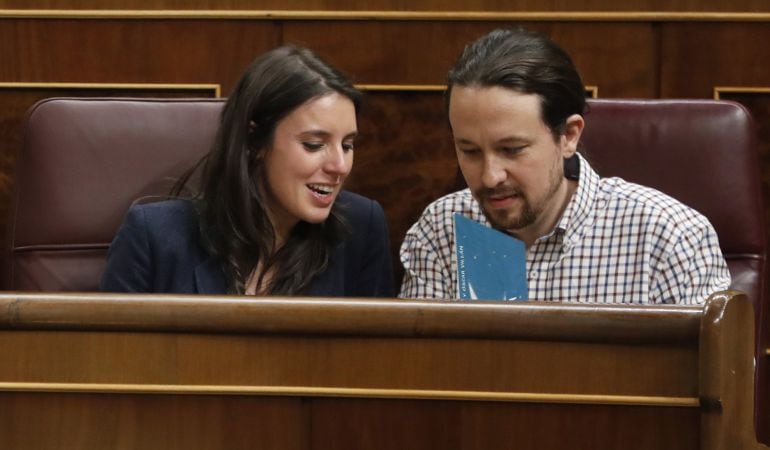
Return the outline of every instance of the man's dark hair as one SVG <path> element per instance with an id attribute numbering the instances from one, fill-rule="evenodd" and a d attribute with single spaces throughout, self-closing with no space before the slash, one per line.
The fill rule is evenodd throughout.
<path id="1" fill-rule="evenodd" d="M 448 109 L 453 86 L 474 87 L 491 87 L 498 86 L 529 94 L 535 94 L 540 96 L 542 119 L 555 136 L 563 134 L 567 118 L 574 114 L 584 114 L 586 107 L 585 88 L 575 66 L 567 53 L 545 35 L 519 27 L 510 29 L 497 29 L 467 45 L 448 75 L 446 97 L 446 105 Z"/>

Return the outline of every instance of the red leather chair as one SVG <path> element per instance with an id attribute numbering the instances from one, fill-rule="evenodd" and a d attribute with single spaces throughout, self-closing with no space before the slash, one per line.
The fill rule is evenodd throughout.
<path id="1" fill-rule="evenodd" d="M 223 100 L 54 98 L 40 101 L 28 111 L 23 145 L 15 172 L 15 191 L 9 223 L 9 244 L 6 249 L 3 274 L 5 289 L 23 291 L 96 291 L 108 247 L 130 204 L 142 196 L 167 195 L 176 178 L 207 152 L 214 138 Z"/>
<path id="2" fill-rule="evenodd" d="M 740 104 L 724 101 L 696 100 L 591 100 L 586 119 L 586 125 L 582 140 L 584 153 L 601 176 L 616 176 L 655 188 L 676 198 L 707 216 L 718 232 L 721 247 L 733 277 L 732 287 L 747 292 L 755 303 L 755 312 L 765 312 L 760 301 L 765 291 L 766 229 L 764 223 L 756 133 L 751 115 Z"/>

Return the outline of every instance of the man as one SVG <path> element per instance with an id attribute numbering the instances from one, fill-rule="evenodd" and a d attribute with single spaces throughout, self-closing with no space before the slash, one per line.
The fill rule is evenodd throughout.
<path id="1" fill-rule="evenodd" d="M 400 296 L 408 298 L 458 298 L 454 247 L 453 216 L 456 212 L 522 240 L 526 246 L 529 299 L 618 303 L 703 303 L 712 292 L 728 288 L 731 280 L 713 228 L 704 216 L 658 191 L 615 178 L 601 179 L 577 150 L 584 124 L 585 88 L 570 57 L 547 37 L 521 29 L 494 31 L 467 46 L 448 76 L 447 107 L 459 165 L 469 188 L 441 198 L 429 205 L 418 222 L 409 229 L 400 251 L 405 273 Z"/>

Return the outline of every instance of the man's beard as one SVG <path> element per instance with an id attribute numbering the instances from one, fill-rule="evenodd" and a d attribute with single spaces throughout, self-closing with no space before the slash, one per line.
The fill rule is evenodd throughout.
<path id="1" fill-rule="evenodd" d="M 477 199 L 487 199 L 492 196 L 498 197 L 515 195 L 522 202 L 521 211 L 516 215 L 512 217 L 508 209 L 493 209 L 485 207 L 485 202 L 479 202 L 483 213 L 493 228 L 503 231 L 520 229 L 528 226 L 534 223 L 539 215 L 540 211 L 536 211 L 532 208 L 532 204 L 520 188 L 508 188 L 486 189 L 486 188 L 474 194 Z"/>
<path id="2" fill-rule="evenodd" d="M 472 193 L 480 205 L 483 213 L 492 226 L 494 228 L 504 232 L 519 230 L 534 224 L 555 196 L 564 181 L 563 172 L 554 167 L 549 174 L 550 183 L 547 192 L 540 198 L 533 202 L 521 188 L 512 187 L 484 188 Z M 492 196 L 511 196 L 516 195 L 522 202 L 520 213 L 512 217 L 508 209 L 488 210 L 485 206 L 484 200 Z"/>

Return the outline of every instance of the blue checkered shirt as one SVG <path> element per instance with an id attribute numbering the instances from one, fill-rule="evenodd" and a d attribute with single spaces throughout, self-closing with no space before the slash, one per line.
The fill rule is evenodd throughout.
<path id="1" fill-rule="evenodd" d="M 553 231 L 537 240 L 527 251 L 527 279 L 530 299 L 574 302 L 700 304 L 712 293 L 729 287 L 730 276 L 714 229 L 703 215 L 658 191 L 616 178 L 600 178 L 581 156 L 580 161 L 580 179 L 575 193 Z M 490 225 L 469 190 L 465 189 L 440 198 L 427 207 L 420 218 L 407 233 L 401 248 L 401 260 L 405 269 L 400 298 L 458 298 L 454 241 L 453 214 L 460 213 L 482 224 Z"/>

